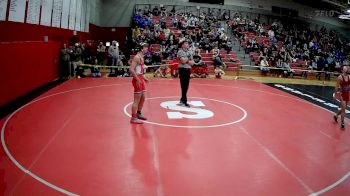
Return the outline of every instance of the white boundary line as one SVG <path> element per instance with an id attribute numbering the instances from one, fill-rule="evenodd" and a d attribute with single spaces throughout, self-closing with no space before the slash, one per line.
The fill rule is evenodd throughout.
<path id="1" fill-rule="evenodd" d="M 58 191 L 67 195 L 77 195 L 77 194 L 67 191 L 50 183 L 31 172 L 22 166 L 12 155 L 8 149 L 5 143 L 4 133 L 6 126 L 11 118 L 18 112 L 29 105 L 39 101 L 50 97 L 67 93 L 77 91 L 90 89 L 102 87 L 119 86 L 119 85 L 130 84 L 128 83 L 121 83 L 119 84 L 101 85 L 82 88 L 67 90 L 69 91 L 64 91 L 57 93 L 52 94 L 35 100 L 21 107 L 14 112 L 8 117 L 3 125 L 1 132 L 1 142 L 5 152 L 12 162 L 21 170 L 25 173 L 47 186 Z M 191 83 L 191 85 L 214 86 L 221 87 L 225 87 L 238 89 L 258 92 L 265 93 L 282 97 L 284 97 L 306 103 L 322 109 L 328 112 L 333 113 L 333 112 L 326 109 L 322 107 L 312 103 L 296 97 L 292 95 L 289 96 L 271 92 L 266 92 L 266 91 L 247 88 L 238 87 L 223 85 L 201 84 L 195 83 Z M 333 184 L 317 192 L 310 194 L 310 196 L 320 195 L 334 188 L 338 185 L 345 181 L 346 179 L 350 177 L 350 171 L 340 179 Z M 345 122 L 349 125 L 350 124 L 346 118 Z M 154 85 L 158 82 L 152 82 Z M 157 83 L 162 84 L 164 83 Z"/>
<path id="2" fill-rule="evenodd" d="M 160 166 L 159 151 L 158 144 L 158 140 L 154 130 L 153 127 L 151 126 L 152 128 L 149 130 L 153 139 L 152 141 L 153 157 L 153 163 L 157 179 L 158 184 L 157 189 L 157 196 L 164 196 L 163 184 L 162 181 L 160 171 L 161 171 Z"/>
<path id="3" fill-rule="evenodd" d="M 315 192 L 309 195 L 310 196 L 317 196 L 322 194 L 334 188 L 340 184 L 347 179 L 350 175 L 350 171 L 346 174 L 340 179 L 331 185 L 317 192 Z"/>
<path id="4" fill-rule="evenodd" d="M 254 137 L 244 128 L 240 126 L 238 127 L 249 137 L 261 148 L 276 162 L 285 170 L 286 170 L 288 174 L 289 174 L 299 182 L 308 192 L 308 193 L 312 193 L 313 191 L 305 182 L 292 171 L 275 155 L 269 149 L 269 148 L 264 145 L 258 140 Z"/>
<path id="5" fill-rule="evenodd" d="M 238 123 L 244 120 L 247 116 L 247 112 L 241 107 L 231 103 L 219 100 L 207 98 L 194 97 L 190 97 L 188 98 L 195 99 L 208 100 L 218 102 L 227 104 L 235 107 L 239 109 L 243 112 L 243 116 L 239 119 L 235 121 L 227 123 L 215 125 L 201 126 L 187 126 L 166 124 L 162 123 L 158 123 L 150 121 L 142 121 L 145 123 L 161 126 L 171 127 L 180 128 L 212 128 L 226 126 Z M 161 99 L 166 99 L 179 98 L 176 96 L 171 96 L 167 97 L 158 97 L 146 98 L 146 100 Z M 124 106 L 124 112 L 128 117 L 132 117 L 131 116 L 127 111 L 127 108 L 134 102 L 131 102 Z"/>
<path id="6" fill-rule="evenodd" d="M 106 87 L 124 85 L 122 84 L 113 84 L 109 85 L 103 85 L 91 87 L 87 87 L 83 88 L 69 90 L 56 93 L 43 97 L 34 100 L 24 105 L 15 111 L 7 118 L 2 127 L 1 132 L 1 142 L 4 150 L 7 155 L 14 164 L 21 170 L 26 174 L 37 180 L 47 186 L 57 191 L 67 195 L 74 196 L 78 196 L 78 194 L 68 191 L 53 184 L 38 176 L 30 171 L 24 167 L 16 160 L 7 147 L 5 141 L 5 130 L 8 123 L 14 115 L 20 111 L 21 110 L 30 105 L 45 99 L 58 95 L 65 94 L 71 92 L 90 89 L 102 87 Z"/>
<path id="7" fill-rule="evenodd" d="M 298 97 L 292 96 L 294 95 L 289 96 L 271 92 L 268 92 L 260 90 L 251 89 L 247 88 L 235 87 L 223 85 L 218 85 L 202 84 L 198 84 L 196 85 L 215 86 L 219 86 L 223 87 L 234 88 L 244 90 L 260 92 L 270 94 L 288 98 L 292 99 L 309 104 L 311 105 L 322 109 L 333 114 L 333 112 L 315 104 L 311 102 L 309 102 Z M 310 196 L 317 196 L 326 192 L 334 188 L 346 180 L 350 177 L 350 170 L 348 173 L 331 185 L 325 188 L 324 188 L 317 192 L 311 193 Z M 349 126 L 350 124 L 347 119 L 345 119 L 345 124 L 346 122 Z M 272 88 L 271 86 L 270 88 Z M 323 133 L 322 135 L 324 135 Z M 325 137 L 327 137 L 326 135 Z"/>

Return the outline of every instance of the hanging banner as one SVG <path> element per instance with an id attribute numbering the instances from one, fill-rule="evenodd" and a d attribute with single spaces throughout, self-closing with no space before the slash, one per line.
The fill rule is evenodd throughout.
<path id="1" fill-rule="evenodd" d="M 86 5 L 87 1 L 86 0 L 82 0 L 82 7 L 81 22 L 81 26 L 80 28 L 82 32 L 85 32 L 86 18 Z"/>
<path id="2" fill-rule="evenodd" d="M 9 19 L 7 20 L 15 22 L 20 22 L 24 23 L 25 13 L 26 4 L 26 0 L 11 0 L 9 14 Z"/>
<path id="3" fill-rule="evenodd" d="M 76 0 L 71 0 L 70 3 L 69 21 L 69 28 L 70 30 L 74 30 L 75 29 L 75 25 L 76 9 Z"/>
<path id="4" fill-rule="evenodd" d="M 63 0 L 54 0 L 53 6 L 52 23 L 52 27 L 56 27 L 59 28 L 60 26 L 61 20 L 61 16 L 62 10 Z"/>
<path id="5" fill-rule="evenodd" d="M 81 22 L 82 6 L 82 0 L 77 0 L 76 13 L 75 26 L 75 30 L 80 31 L 81 27 Z"/>
<path id="6" fill-rule="evenodd" d="M 61 24 L 61 28 L 66 29 L 68 29 L 68 21 L 69 17 L 70 5 L 70 0 L 64 0 L 63 2 L 62 9 Z"/>
<path id="7" fill-rule="evenodd" d="M 40 24 L 46 26 L 51 26 L 52 9 L 53 5 L 53 0 L 42 0 L 41 15 L 41 17 Z"/>
<path id="8" fill-rule="evenodd" d="M 90 20 L 91 6 L 90 1 L 87 2 L 86 14 L 86 18 L 85 21 L 86 19 L 85 28 L 85 32 L 89 32 L 89 24 Z"/>
<path id="9" fill-rule="evenodd" d="M 40 8 L 41 0 L 29 0 L 27 11 L 27 15 L 26 22 L 30 24 L 39 24 L 40 10 Z"/>
<path id="10" fill-rule="evenodd" d="M 2 21 L 6 20 L 6 16 L 7 10 L 8 0 L 0 0 L 0 21 Z"/>

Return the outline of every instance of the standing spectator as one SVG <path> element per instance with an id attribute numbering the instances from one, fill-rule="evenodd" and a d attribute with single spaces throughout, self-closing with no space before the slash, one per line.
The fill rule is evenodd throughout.
<path id="1" fill-rule="evenodd" d="M 320 57 L 319 58 L 317 62 L 317 70 L 318 72 L 316 76 L 317 79 L 320 80 L 322 72 L 323 70 L 324 72 L 326 62 L 325 61 L 323 57 L 322 56 Z"/>
<path id="2" fill-rule="evenodd" d="M 68 49 L 66 44 L 64 44 L 62 49 L 61 50 L 61 58 L 60 75 L 61 79 L 68 79 L 69 75 L 70 58 L 70 50 Z"/>
<path id="3" fill-rule="evenodd" d="M 92 44 L 93 43 L 89 42 L 87 47 L 85 47 L 85 49 L 83 51 L 83 62 L 86 64 L 93 64 L 92 49 Z"/>
<path id="4" fill-rule="evenodd" d="M 100 42 L 97 48 L 97 60 L 99 61 L 97 61 L 99 65 L 103 65 L 104 60 L 105 56 L 106 48 L 103 44 L 104 43 Z"/>
<path id="5" fill-rule="evenodd" d="M 119 46 L 118 48 L 119 44 L 115 41 L 112 41 L 112 45 L 110 46 L 108 50 L 108 54 L 110 61 L 110 66 L 116 66 L 118 65 L 119 55 Z M 111 70 L 110 74 L 113 74 L 113 69 L 115 73 L 116 68 L 115 70 L 115 68 L 111 68 Z"/>
<path id="6" fill-rule="evenodd" d="M 71 74 L 74 74 L 75 72 L 75 76 L 79 77 L 78 78 L 82 77 L 86 77 L 83 75 L 84 69 L 82 67 L 78 67 L 78 65 L 82 64 L 82 50 L 83 52 L 82 48 L 83 46 L 78 43 L 75 44 L 74 53 L 73 52 L 74 56 L 74 62 L 72 63 L 74 72 L 71 72 Z"/>

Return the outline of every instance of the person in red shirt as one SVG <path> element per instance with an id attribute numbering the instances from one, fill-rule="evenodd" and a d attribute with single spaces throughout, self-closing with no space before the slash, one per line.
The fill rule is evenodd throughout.
<path id="1" fill-rule="evenodd" d="M 340 100 L 340 108 L 339 108 L 337 113 L 335 114 L 334 115 L 334 121 L 337 122 L 338 122 L 338 116 L 341 115 L 341 128 L 345 128 L 344 118 L 345 116 L 345 112 L 347 105 L 349 101 L 350 81 L 350 76 L 348 75 L 348 71 L 350 71 L 347 66 L 343 66 L 342 73 L 342 74 L 338 76 L 336 87 L 335 97 L 338 97 Z"/>
<path id="2" fill-rule="evenodd" d="M 165 34 L 162 30 L 161 32 L 160 30 L 159 37 L 160 42 L 164 40 L 165 40 L 166 36 L 165 38 Z"/>

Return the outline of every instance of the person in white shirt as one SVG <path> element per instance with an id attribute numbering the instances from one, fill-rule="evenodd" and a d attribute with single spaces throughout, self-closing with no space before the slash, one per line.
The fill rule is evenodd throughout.
<path id="1" fill-rule="evenodd" d="M 276 39 L 275 37 L 275 33 L 271 28 L 268 32 L 269 39 L 271 40 L 273 44 L 278 41 Z"/>
<path id="2" fill-rule="evenodd" d="M 291 69 L 290 64 L 287 62 L 283 62 L 284 74 L 285 78 L 286 77 L 290 76 L 293 77 L 294 71 L 295 70 Z"/>
<path id="3" fill-rule="evenodd" d="M 164 34 L 165 34 L 165 38 L 168 39 L 171 32 L 168 26 L 167 28 L 163 30 Z"/>
<path id="4" fill-rule="evenodd" d="M 266 58 L 267 57 L 263 57 L 260 63 L 260 69 L 262 73 L 262 74 L 266 76 L 268 71 L 269 71 L 269 64 Z"/>
<path id="5" fill-rule="evenodd" d="M 116 41 L 112 41 L 112 45 L 108 48 L 108 55 L 110 60 L 110 64 L 108 65 L 112 66 L 116 66 L 118 65 L 119 55 L 119 45 Z M 115 68 L 111 68 L 111 74 L 113 73 L 113 69 L 115 73 L 116 69 Z"/>
<path id="6" fill-rule="evenodd" d="M 192 16 L 189 20 L 188 25 L 190 30 L 191 29 L 195 29 L 195 21 L 193 17 Z"/>
<path id="7" fill-rule="evenodd" d="M 179 38 L 179 43 L 181 43 L 185 41 L 186 39 L 186 38 L 182 33 Z"/>
<path id="8" fill-rule="evenodd" d="M 310 40 L 309 47 L 310 48 L 312 48 L 314 45 L 315 44 L 311 41 Z"/>
<path id="9" fill-rule="evenodd" d="M 340 72 L 340 70 L 341 66 L 339 61 L 337 60 L 335 63 L 335 69 Z"/>
<path id="10" fill-rule="evenodd" d="M 258 32 L 261 36 L 265 36 L 265 30 L 262 25 L 259 25 Z"/>
<path id="11" fill-rule="evenodd" d="M 220 79 L 225 75 L 225 73 L 222 68 L 222 66 L 216 66 L 215 71 L 214 69 L 215 77 L 215 78 Z"/>

